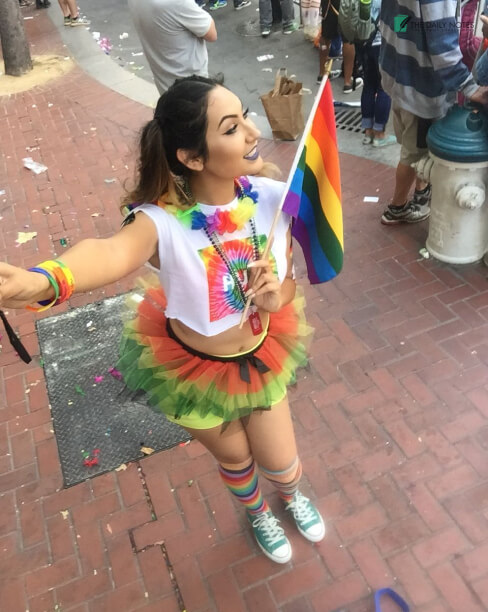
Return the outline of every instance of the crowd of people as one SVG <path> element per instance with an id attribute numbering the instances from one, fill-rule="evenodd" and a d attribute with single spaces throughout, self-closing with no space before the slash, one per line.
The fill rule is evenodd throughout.
<path id="1" fill-rule="evenodd" d="M 120 231 L 108 239 L 84 239 L 57 259 L 26 270 L 0 262 L 0 307 L 41 311 L 67 300 L 75 291 L 84 292 L 113 283 L 149 261 L 158 272 L 158 281 L 134 306 L 133 318 L 125 324 L 117 367 L 129 389 L 146 392 L 150 405 L 183 427 L 215 457 L 222 480 L 244 509 L 260 550 L 277 564 L 289 562 L 293 550 L 282 526 L 264 498 L 258 480 L 258 471 L 273 485 L 301 536 L 314 543 L 325 537 L 325 523 L 314 503 L 299 490 L 302 472 L 287 396 L 287 386 L 295 382 L 297 369 L 306 364 L 309 329 L 304 318 L 302 298 L 297 293 L 293 265 L 289 216 L 277 210 L 285 184 L 274 179 L 277 169 L 261 160 L 258 131 L 241 100 L 215 79 L 208 78 L 208 61 L 205 43 L 218 39 L 214 19 L 193 0 L 129 0 L 130 11 L 161 95 L 152 118 L 141 131 L 136 183 L 121 202 L 127 214 Z M 385 131 L 391 107 L 396 138 L 401 146 L 394 194 L 381 219 L 384 224 L 413 223 L 428 218 L 431 187 L 417 179 L 412 164 L 426 153 L 425 135 L 430 123 L 444 115 L 458 91 L 471 101 L 488 107 L 488 86 L 479 86 L 462 60 L 455 2 L 438 0 L 372 0 L 369 14 L 375 25 L 369 39 L 359 44 L 343 40 L 344 92 L 354 87 L 354 56 L 362 60 L 364 85 L 361 98 L 365 144 L 382 147 L 394 141 Z M 319 79 L 338 31 L 339 0 L 326 0 L 323 10 Z M 296 30 L 292 0 L 281 0 L 284 35 Z M 260 0 L 261 35 L 269 36 L 271 0 Z M 79 12 L 73 0 L 59 0 L 65 19 L 78 20 Z M 476 62 L 480 78 L 488 79 L 487 51 Z M 408 15 L 410 27 L 398 29 L 397 15 Z M 276 229 L 269 254 L 263 255 L 272 225 Z M 237 0 L 235 10 L 246 8 L 250 2 Z M 225 2 L 218 0 L 208 8 L 221 8 Z"/>

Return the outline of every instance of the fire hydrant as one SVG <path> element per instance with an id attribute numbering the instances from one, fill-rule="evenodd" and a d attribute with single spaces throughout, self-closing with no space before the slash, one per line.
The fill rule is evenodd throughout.
<path id="1" fill-rule="evenodd" d="M 442 261 L 455 264 L 465 264 L 479 261 L 488 251 L 488 204 L 486 196 L 488 181 L 488 118 L 482 111 L 456 106 L 452 107 L 446 116 L 432 125 L 427 135 L 428 155 L 415 164 L 418 177 L 432 184 L 431 214 L 426 248 L 432 256 Z"/>

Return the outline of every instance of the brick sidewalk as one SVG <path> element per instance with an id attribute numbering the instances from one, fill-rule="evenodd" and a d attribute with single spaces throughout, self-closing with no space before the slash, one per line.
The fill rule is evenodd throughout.
<path id="1" fill-rule="evenodd" d="M 291 565 L 277 566 L 258 553 L 241 513 L 222 486 L 211 457 L 198 443 L 152 455 L 119 472 L 110 472 L 64 491 L 42 368 L 34 363 L 27 367 L 17 359 L 4 338 L 0 360 L 0 608 L 12 612 L 178 612 L 292 612 L 373 611 L 372 590 L 391 585 L 419 612 L 474 612 L 488 609 L 488 291 L 486 267 L 478 265 L 457 268 L 418 257 L 426 236 L 426 225 L 385 229 L 379 222 L 381 207 L 363 203 L 365 194 L 387 199 L 393 184 L 393 169 L 362 159 L 341 155 L 346 252 L 345 269 L 335 282 L 313 287 L 302 281 L 308 300 L 308 315 L 316 330 L 311 366 L 290 394 L 305 475 L 304 489 L 316 499 L 328 522 L 328 537 L 317 546 L 305 542 L 284 519 L 295 552 Z M 29 266 L 62 253 L 61 237 L 72 243 L 84 236 L 107 236 L 119 227 L 118 201 L 123 180 L 131 173 L 136 131 L 152 112 L 100 86 L 76 68 L 65 77 L 28 92 L 0 100 L 0 191 L 0 248 L 7 263 Z M 35 19 L 25 22 L 36 52 L 65 52 L 45 12 L 37 12 Z M 20 311 L 9 315 L 32 354 L 38 354 L 33 314 Z M 292 160 L 294 145 L 267 142 L 262 150 L 286 169 Z M 133 278 L 70 301 L 73 307 L 128 290 Z M 29 156 L 48 165 L 48 172 L 37 176 L 22 167 L 22 157 Z M 38 231 L 38 238 L 17 247 L 15 241 L 18 231 Z M 265 483 L 271 504 L 281 514 L 277 498 Z"/>

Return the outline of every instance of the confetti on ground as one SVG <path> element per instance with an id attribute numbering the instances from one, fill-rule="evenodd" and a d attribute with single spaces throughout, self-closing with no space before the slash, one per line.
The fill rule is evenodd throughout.
<path id="1" fill-rule="evenodd" d="M 98 383 L 103 381 L 104 377 L 103 375 L 97 375 L 99 376 L 95 376 L 94 379 L 95 382 Z"/>
<path id="2" fill-rule="evenodd" d="M 47 166 L 44 165 L 40 163 L 34 161 L 31 157 L 27 157 L 22 159 L 24 167 L 32 171 L 36 174 L 40 174 L 48 169 Z"/>
<path id="3" fill-rule="evenodd" d="M 92 454 L 85 452 L 83 454 L 84 456 L 83 465 L 87 467 L 92 467 L 100 464 L 99 463 L 100 449 L 94 449 L 92 453 Z"/>
<path id="4" fill-rule="evenodd" d="M 363 198 L 363 202 L 368 203 L 377 203 L 379 200 L 380 199 L 376 196 L 366 196 Z"/>
<path id="5" fill-rule="evenodd" d="M 107 184 L 111 184 L 116 182 L 116 178 L 108 178 L 103 181 Z"/>
<path id="6" fill-rule="evenodd" d="M 105 54 L 109 55 L 112 49 L 112 45 L 109 39 L 105 37 L 98 39 L 98 44 L 101 49 Z"/>
<path id="7" fill-rule="evenodd" d="M 83 390 L 80 386 L 81 385 L 76 385 L 75 387 L 75 391 L 80 394 L 80 395 L 85 396 L 85 392 Z"/>
<path id="8" fill-rule="evenodd" d="M 67 239 L 65 238 L 61 238 L 60 241 L 60 245 L 64 247 L 67 247 Z"/>
<path id="9" fill-rule="evenodd" d="M 122 376 L 121 372 L 114 368 L 114 367 L 110 367 L 108 371 L 112 376 L 118 380 L 122 380 Z"/>
<path id="10" fill-rule="evenodd" d="M 145 455 L 150 455 L 156 451 L 152 448 L 144 446 L 141 446 L 141 452 Z"/>
<path id="11" fill-rule="evenodd" d="M 0 190 L 0 196 L 2 196 L 6 194 L 6 191 L 4 190 Z"/>
<path id="12" fill-rule="evenodd" d="M 179 445 L 177 446 L 181 447 L 188 446 L 186 445 L 190 444 L 191 440 L 187 440 L 187 441 L 179 443 Z"/>
<path id="13" fill-rule="evenodd" d="M 16 241 L 17 245 L 20 245 L 25 243 L 31 240 L 37 236 L 37 232 L 18 232 L 18 235 Z"/>
<path id="14" fill-rule="evenodd" d="M 267 72 L 271 72 L 273 71 L 272 68 L 271 68 L 265 67 L 267 68 L 263 68 L 262 71 Z"/>
<path id="15" fill-rule="evenodd" d="M 115 468 L 115 470 L 113 471 L 120 472 L 118 471 L 123 471 L 127 470 L 127 465 L 124 463 L 119 466 L 120 467 Z"/>
<path id="16" fill-rule="evenodd" d="M 260 62 L 269 60 L 274 59 L 274 55 L 272 54 L 264 54 L 266 55 L 257 56 L 257 61 L 259 61 Z"/>
<path id="17" fill-rule="evenodd" d="M 64 510 L 60 511 L 60 512 L 64 520 L 66 520 L 68 518 L 69 512 L 68 510 Z"/>
<path id="18" fill-rule="evenodd" d="M 187 481 L 187 486 L 190 487 L 193 485 L 194 481 L 194 480 L 191 479 Z"/>
<path id="19" fill-rule="evenodd" d="M 134 56 L 142 56 L 143 54 L 142 50 L 141 52 L 135 52 L 137 53 L 132 52 L 131 55 Z"/>
<path id="20" fill-rule="evenodd" d="M 119 39 L 124 40 L 122 39 L 126 39 L 130 36 L 129 35 L 127 32 L 123 32 L 123 33 L 119 35 Z"/>
<path id="21" fill-rule="evenodd" d="M 422 248 L 419 250 L 419 254 L 425 259 L 429 259 L 430 258 L 430 254 L 428 250 L 426 248 Z"/>

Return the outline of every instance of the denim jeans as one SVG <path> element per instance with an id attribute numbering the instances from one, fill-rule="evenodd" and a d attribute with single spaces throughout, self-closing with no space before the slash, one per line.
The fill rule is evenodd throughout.
<path id="1" fill-rule="evenodd" d="M 273 20 L 271 0 L 259 0 L 259 6 L 260 26 L 261 30 L 265 29 L 271 29 Z M 293 0 L 280 0 L 283 26 L 285 27 L 294 22 L 294 7 Z"/>
<path id="2" fill-rule="evenodd" d="M 362 125 L 362 129 L 372 129 L 376 131 L 384 131 L 386 125 L 388 121 L 391 105 L 391 99 L 387 93 L 382 89 L 381 82 L 381 77 L 379 67 L 379 59 L 380 45 L 365 44 L 360 48 L 360 52 L 364 75 L 363 73 L 364 82 L 361 97 Z"/>
<path id="3" fill-rule="evenodd" d="M 488 49 L 480 56 L 476 63 L 476 75 L 477 81 L 481 86 L 488 85 Z"/>

